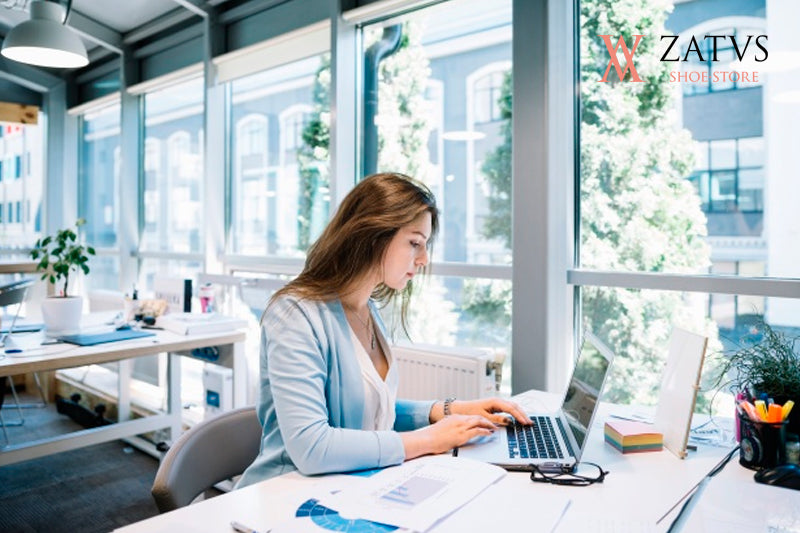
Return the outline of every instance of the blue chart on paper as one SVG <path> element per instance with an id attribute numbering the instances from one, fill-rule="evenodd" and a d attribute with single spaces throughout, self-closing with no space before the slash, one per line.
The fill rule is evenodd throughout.
<path id="1" fill-rule="evenodd" d="M 309 499 L 300 506 L 296 512 L 296 518 L 308 517 L 317 525 L 322 528 L 327 530 L 354 533 L 384 533 L 398 530 L 399 528 L 395 526 L 387 525 L 362 519 L 347 519 L 340 516 L 338 512 L 324 506 L 320 505 L 318 499 Z"/>

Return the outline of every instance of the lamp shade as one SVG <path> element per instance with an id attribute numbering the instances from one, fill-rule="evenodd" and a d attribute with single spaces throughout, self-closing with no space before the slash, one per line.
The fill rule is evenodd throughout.
<path id="1" fill-rule="evenodd" d="M 3 42 L 2 55 L 15 61 L 40 66 L 62 68 L 78 68 L 88 64 L 88 57 L 84 46 L 79 36 L 62 23 L 65 16 L 64 8 L 59 4 L 43 0 L 33 0 L 30 5 L 31 18 L 11 29 Z"/>

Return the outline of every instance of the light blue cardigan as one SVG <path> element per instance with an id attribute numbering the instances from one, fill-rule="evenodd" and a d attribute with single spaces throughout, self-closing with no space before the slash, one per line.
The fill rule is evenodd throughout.
<path id="1" fill-rule="evenodd" d="M 394 431 L 362 431 L 364 395 L 363 380 L 352 342 L 350 328 L 339 300 L 324 302 L 301 300 L 292 296 L 284 296 L 271 303 L 262 320 L 260 358 L 261 388 L 258 415 L 263 428 L 260 454 L 242 475 L 238 488 L 294 470 L 307 475 L 350 471 L 399 464 L 406 458 L 399 431 L 411 430 L 427 425 L 433 401 L 422 402 L 397 400 Z M 372 313 L 381 330 L 385 331 L 382 321 L 370 301 Z"/>

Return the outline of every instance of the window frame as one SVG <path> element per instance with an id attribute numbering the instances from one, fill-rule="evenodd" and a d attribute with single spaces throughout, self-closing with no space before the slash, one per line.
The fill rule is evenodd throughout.
<path id="1" fill-rule="evenodd" d="M 759 208 L 751 209 L 741 209 L 742 192 L 740 175 L 742 171 L 765 171 L 765 165 L 755 166 L 742 166 L 740 152 L 740 141 L 744 139 L 765 139 L 761 136 L 743 137 L 697 141 L 696 143 L 703 145 L 706 152 L 706 164 L 705 168 L 695 167 L 689 179 L 698 181 L 699 190 L 700 198 L 704 213 L 743 213 L 764 214 L 763 198 Z M 719 174 L 733 173 L 733 190 L 732 209 L 715 208 L 713 186 L 714 175 Z M 734 141 L 735 145 L 734 156 L 736 162 L 731 166 L 716 167 L 713 160 L 711 142 L 722 141 Z M 707 176 L 707 182 L 704 188 L 700 186 L 699 181 Z M 763 195 L 764 186 L 762 177 L 762 185 L 761 190 Z"/>
<path id="2" fill-rule="evenodd" d="M 82 180 L 84 162 L 81 158 L 81 147 L 83 143 L 83 132 L 86 115 L 102 112 L 114 106 L 120 106 L 120 144 L 122 139 L 121 120 L 122 111 L 119 92 L 71 109 L 67 112 L 76 117 L 78 152 L 77 162 L 78 172 L 77 186 L 78 190 L 78 214 L 85 218 L 87 207 L 79 200 L 83 197 L 82 190 L 84 184 Z M 113 185 L 117 203 L 116 222 L 114 229 L 116 238 L 114 246 L 99 246 L 92 243 L 98 257 L 120 258 L 122 252 L 119 235 L 124 208 L 120 201 L 120 190 L 121 172 L 120 179 Z M 121 145 L 115 148 L 113 155 L 115 159 L 113 166 L 118 166 L 121 150 Z"/>

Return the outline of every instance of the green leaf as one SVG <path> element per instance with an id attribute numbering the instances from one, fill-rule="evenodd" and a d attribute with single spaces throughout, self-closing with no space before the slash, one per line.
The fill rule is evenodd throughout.
<path id="1" fill-rule="evenodd" d="M 85 246 L 78 242 L 78 233 L 70 227 L 58 231 L 37 241 L 36 246 L 31 250 L 30 254 L 33 259 L 41 259 L 37 265 L 37 270 L 46 271 L 42 275 L 42 279 L 48 279 L 54 284 L 63 279 L 65 292 L 68 285 L 70 272 L 81 270 L 85 273 L 89 273 L 88 260 L 88 255 L 96 255 L 94 248 Z M 75 228 L 78 228 L 86 223 L 86 219 L 80 218 L 75 222 Z M 49 250 L 51 243 L 55 245 L 53 249 Z"/>

